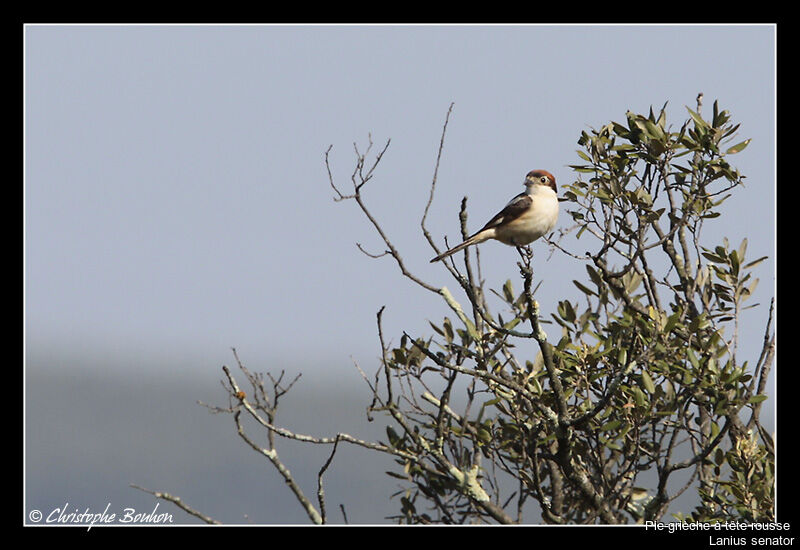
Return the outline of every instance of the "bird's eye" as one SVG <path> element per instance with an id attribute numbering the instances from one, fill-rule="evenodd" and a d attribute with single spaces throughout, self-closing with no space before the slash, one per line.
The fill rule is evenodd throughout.
<path id="1" fill-rule="evenodd" d="M 544 184 L 548 183 L 547 182 L 547 178 L 546 176 L 542 176 L 540 179 L 540 182 Z"/>

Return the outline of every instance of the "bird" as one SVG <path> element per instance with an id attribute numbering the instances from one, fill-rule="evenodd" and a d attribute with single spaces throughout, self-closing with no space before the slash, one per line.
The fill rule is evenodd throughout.
<path id="1" fill-rule="evenodd" d="M 507 245 L 519 247 L 528 245 L 551 231 L 556 224 L 559 210 L 555 176 L 545 170 L 531 170 L 524 179 L 525 191 L 511 199 L 502 210 L 493 217 L 478 231 L 456 246 L 433 258 L 430 262 L 434 263 L 470 246 L 492 239 L 497 240 Z"/>

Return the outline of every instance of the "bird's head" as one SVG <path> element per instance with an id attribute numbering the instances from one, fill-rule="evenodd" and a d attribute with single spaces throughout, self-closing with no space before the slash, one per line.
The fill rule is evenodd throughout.
<path id="1" fill-rule="evenodd" d="M 526 175 L 524 185 L 530 190 L 534 189 L 534 186 L 540 186 L 548 187 L 554 191 L 552 192 L 557 192 L 555 177 L 550 173 L 544 170 L 533 170 Z"/>

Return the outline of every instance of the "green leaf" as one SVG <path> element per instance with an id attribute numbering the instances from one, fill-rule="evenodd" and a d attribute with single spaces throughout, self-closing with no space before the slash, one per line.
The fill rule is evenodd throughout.
<path id="1" fill-rule="evenodd" d="M 749 269 L 757 265 L 768 258 L 768 256 L 763 256 L 746 264 L 741 268 L 744 269 Z"/>
<path id="2" fill-rule="evenodd" d="M 744 238 L 741 243 L 737 251 L 738 257 L 740 260 L 745 258 L 746 251 L 748 242 L 747 238 Z"/>
<path id="3" fill-rule="evenodd" d="M 399 442 L 400 438 L 394 428 L 390 426 L 386 426 L 386 431 L 389 441 L 391 447 L 396 447 L 397 443 Z"/>
<path id="4" fill-rule="evenodd" d="M 591 265 L 585 264 L 585 267 L 589 276 L 593 283 L 599 287 L 603 286 L 602 285 L 602 279 L 599 274 Z"/>
<path id="5" fill-rule="evenodd" d="M 691 364 L 695 369 L 699 368 L 699 362 L 695 354 L 691 348 L 687 348 L 687 356 Z"/>
<path id="6" fill-rule="evenodd" d="M 743 290 L 746 292 L 746 297 L 749 297 L 755 290 L 758 284 L 759 280 L 757 277 L 752 283 L 750 286 Z"/>
<path id="7" fill-rule="evenodd" d="M 623 282 L 625 289 L 628 293 L 633 293 L 638 287 L 642 283 L 643 277 L 634 271 L 632 270 L 623 276 Z"/>
<path id="8" fill-rule="evenodd" d="M 463 320 L 468 332 L 469 336 L 476 342 L 480 341 L 480 337 L 474 324 L 472 321 L 465 317 Z"/>
<path id="9" fill-rule="evenodd" d="M 521 321 L 520 317 L 515 317 L 515 318 L 508 322 L 503 325 L 503 326 L 506 330 L 510 330 L 517 326 Z"/>
<path id="10" fill-rule="evenodd" d="M 660 140 L 664 138 L 664 134 L 661 128 L 649 120 L 644 120 L 645 127 L 648 134 L 656 139 Z"/>
<path id="11" fill-rule="evenodd" d="M 700 115 L 691 109 L 687 107 L 687 111 L 688 110 L 691 117 L 695 123 L 695 126 L 699 129 L 708 129 L 708 123 L 702 119 Z"/>
<path id="12" fill-rule="evenodd" d="M 444 329 L 446 338 L 448 343 L 452 342 L 454 338 L 454 333 L 453 329 L 452 324 L 449 318 L 445 317 L 443 324 Z"/>
<path id="13" fill-rule="evenodd" d="M 663 330 L 665 333 L 669 333 L 674 329 L 678 322 L 680 318 L 681 314 L 680 312 L 676 312 L 668 317 L 668 318 Z"/>
<path id="14" fill-rule="evenodd" d="M 434 324 L 430 321 L 429 322 L 429 323 L 434 330 L 434 331 L 438 333 L 439 335 L 444 336 L 444 332 Z"/>
<path id="15" fill-rule="evenodd" d="M 726 258 L 723 256 L 709 252 L 702 252 L 701 254 L 707 259 L 715 263 L 726 263 Z M 724 255 L 724 250 L 723 253 Z"/>
<path id="16" fill-rule="evenodd" d="M 722 127 L 730 118 L 730 113 L 726 110 L 718 111 L 717 100 L 714 103 L 714 111 L 712 119 L 713 126 L 716 128 Z"/>
<path id="17" fill-rule="evenodd" d="M 570 302 L 566 300 L 559 302 L 558 309 L 559 315 L 566 321 L 572 323 L 576 320 L 576 314 Z"/>
<path id="18" fill-rule="evenodd" d="M 573 280 L 573 284 L 580 290 L 585 294 L 591 296 L 596 296 L 597 294 L 592 290 L 582 284 L 576 280 Z"/>
<path id="19" fill-rule="evenodd" d="M 502 397 L 497 397 L 484 402 L 482 408 L 490 407 L 493 406 L 502 401 Z"/>
<path id="20" fill-rule="evenodd" d="M 689 330 L 693 332 L 697 332 L 698 330 L 706 328 L 710 325 L 710 321 L 708 320 L 705 312 L 699 316 L 691 320 L 689 324 Z M 691 352 L 691 348 L 687 351 Z"/>
<path id="21" fill-rule="evenodd" d="M 730 262 L 731 268 L 731 273 L 738 276 L 740 262 L 739 261 L 739 256 L 737 251 L 731 251 L 729 255 Z"/>
<path id="22" fill-rule="evenodd" d="M 740 152 L 747 147 L 751 140 L 752 139 L 748 139 L 741 142 L 731 147 L 726 150 L 726 154 L 735 154 Z"/>
<path id="23" fill-rule="evenodd" d="M 484 443 L 489 443 L 492 439 L 492 433 L 483 426 L 479 426 L 477 430 L 478 439 Z"/>
<path id="24" fill-rule="evenodd" d="M 752 397 L 749 401 L 750 404 L 756 404 L 762 402 L 768 398 L 768 396 L 764 394 L 760 394 Z"/>
<path id="25" fill-rule="evenodd" d="M 638 407 L 642 407 L 646 406 L 647 402 L 648 402 L 646 397 L 642 391 L 638 387 L 634 386 L 632 390 L 634 397 L 635 402 Z"/>
<path id="26" fill-rule="evenodd" d="M 392 350 L 392 361 L 399 364 L 406 364 L 406 354 L 404 349 L 400 348 L 396 348 Z"/>
<path id="27" fill-rule="evenodd" d="M 642 371 L 641 375 L 643 384 L 646 391 L 650 394 L 654 394 L 655 390 L 655 386 L 652 379 L 646 371 Z"/>
<path id="28" fill-rule="evenodd" d="M 619 419 L 617 419 L 609 422 L 605 424 L 599 428 L 599 431 L 606 431 L 613 430 L 617 428 L 621 425 L 622 425 L 623 421 Z"/>
<path id="29" fill-rule="evenodd" d="M 509 302 L 513 302 L 514 300 L 513 288 L 512 283 L 509 278 L 503 285 L 503 291 L 505 299 Z"/>

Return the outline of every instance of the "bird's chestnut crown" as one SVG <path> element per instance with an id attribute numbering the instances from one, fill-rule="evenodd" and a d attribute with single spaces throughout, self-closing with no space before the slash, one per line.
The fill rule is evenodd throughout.
<path id="1" fill-rule="evenodd" d="M 527 174 L 525 182 L 526 185 L 543 185 L 551 188 L 554 192 L 557 191 L 555 177 L 550 173 L 544 170 L 533 170 Z"/>

